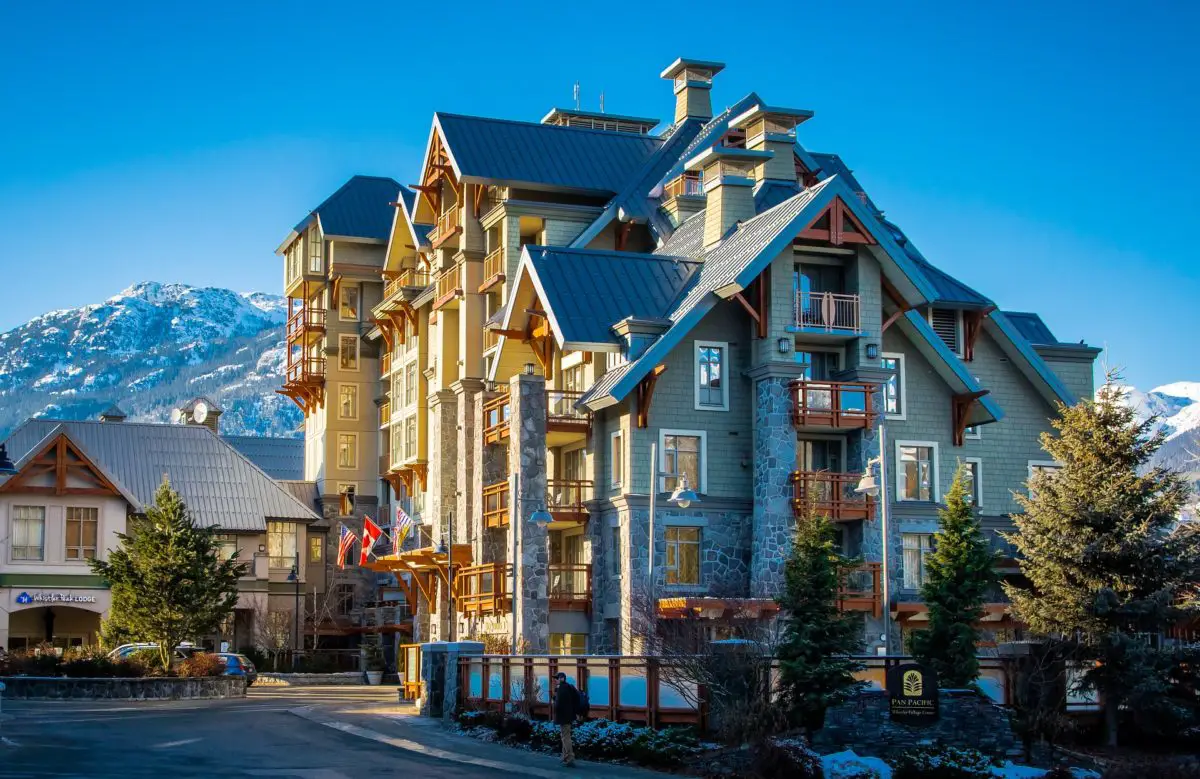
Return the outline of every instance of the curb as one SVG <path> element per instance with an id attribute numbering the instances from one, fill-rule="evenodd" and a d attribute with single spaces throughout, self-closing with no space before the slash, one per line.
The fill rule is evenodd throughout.
<path id="1" fill-rule="evenodd" d="M 312 707 L 303 707 L 289 710 L 290 714 L 341 732 L 427 757 L 478 767 L 502 771 L 516 775 L 537 777 L 541 779 L 561 779 L 565 777 L 592 777 L 602 775 L 589 770 L 586 774 L 571 773 L 568 769 L 546 770 L 530 766 L 475 757 L 427 746 L 408 739 L 392 736 L 335 719 L 319 712 Z M 606 768 L 604 763 L 594 764 L 596 770 Z"/>

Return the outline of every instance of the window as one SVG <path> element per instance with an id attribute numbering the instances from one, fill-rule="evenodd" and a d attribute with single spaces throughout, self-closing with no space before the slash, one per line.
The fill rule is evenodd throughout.
<path id="1" fill-rule="evenodd" d="M 905 401 L 905 380 L 904 359 L 902 354 L 894 353 L 882 353 L 881 368 L 891 374 L 883 387 L 885 411 L 888 418 L 902 420 L 906 418 Z"/>
<path id="2" fill-rule="evenodd" d="M 418 459 L 417 442 L 417 417 L 411 416 L 405 420 L 404 430 L 405 434 L 405 460 L 411 460 Z"/>
<path id="3" fill-rule="evenodd" d="M 323 273 L 323 250 L 322 242 L 318 228 L 314 226 L 308 230 L 307 242 L 309 251 L 309 271 L 312 273 Z"/>
<path id="4" fill-rule="evenodd" d="M 582 392 L 586 389 L 584 386 L 584 365 L 577 365 L 562 370 L 562 378 L 561 382 L 563 390 L 569 392 Z"/>
<path id="5" fill-rule="evenodd" d="M 977 440 L 981 439 L 981 435 L 982 425 L 972 425 L 964 428 L 964 438 Z"/>
<path id="6" fill-rule="evenodd" d="M 67 507 L 66 516 L 65 561 L 95 559 L 97 548 L 98 516 L 98 509 L 93 507 Z"/>
<path id="7" fill-rule="evenodd" d="M 344 334 L 339 336 L 339 366 L 341 370 L 352 371 L 357 371 L 359 368 L 359 339 L 356 335 Z"/>
<path id="8" fill-rule="evenodd" d="M 280 569 L 289 569 L 297 562 L 297 535 L 298 525 L 294 523 L 280 522 L 268 522 L 268 546 L 269 564 L 271 568 Z"/>
<path id="9" fill-rule="evenodd" d="M 350 470 L 357 468 L 357 435 L 352 433 L 340 433 L 337 437 L 337 462 L 338 468 Z"/>
<path id="10" fill-rule="evenodd" d="M 980 458 L 965 458 L 963 462 L 965 483 L 968 499 L 972 506 L 978 507 L 982 505 L 982 466 Z"/>
<path id="11" fill-rule="evenodd" d="M 414 406 L 417 400 L 418 384 L 417 365 L 415 361 L 406 366 L 405 373 L 405 379 L 404 400 L 406 406 Z"/>
<path id="12" fill-rule="evenodd" d="M 699 410 L 728 410 L 728 386 L 725 380 L 728 343 L 696 341 L 696 374 L 695 407 Z"/>
<path id="13" fill-rule="evenodd" d="M 358 416 L 358 386 L 354 384 L 339 384 L 339 394 L 338 415 L 339 419 L 348 420 L 357 420 Z"/>
<path id="14" fill-rule="evenodd" d="M 359 302 L 359 288 L 353 285 L 347 286 L 339 286 L 339 319 L 342 321 L 359 321 L 359 313 L 360 309 Z"/>
<path id="15" fill-rule="evenodd" d="M 897 442 L 897 493 L 899 501 L 934 501 L 938 500 L 937 483 L 937 444 L 924 442 Z"/>
<path id="16" fill-rule="evenodd" d="M 610 527 L 610 545 L 611 573 L 614 578 L 620 578 L 622 569 L 621 536 L 621 530 L 619 525 L 614 525 Z"/>
<path id="17" fill-rule="evenodd" d="M 908 589 L 918 589 L 925 583 L 927 576 L 927 559 L 933 550 L 933 536 L 929 534 L 922 534 L 902 533 L 903 562 L 903 588 Z"/>
<path id="18" fill-rule="evenodd" d="M 335 605 L 337 616 L 349 616 L 354 606 L 354 585 L 346 583 L 338 583 L 335 589 Z"/>
<path id="19" fill-rule="evenodd" d="M 700 577 L 701 527 L 692 527 L 669 526 L 665 528 L 666 544 L 666 584 L 671 585 L 700 585 Z"/>
<path id="20" fill-rule="evenodd" d="M 930 309 L 928 321 L 931 327 L 947 347 L 958 356 L 962 356 L 961 336 L 962 326 L 962 312 L 951 309 Z"/>
<path id="21" fill-rule="evenodd" d="M 1061 464 L 1054 461 L 1029 461 L 1028 466 L 1028 492 L 1031 499 L 1035 497 L 1035 491 L 1032 484 L 1036 474 L 1044 474 L 1053 475 L 1063 468 Z"/>
<path id="22" fill-rule="evenodd" d="M 699 494 L 707 491 L 705 464 L 706 437 L 704 431 L 679 431 L 661 430 L 660 435 L 660 447 L 662 454 L 660 460 L 662 471 L 687 477 L 688 485 Z M 678 479 L 674 477 L 662 477 L 660 488 L 664 491 L 672 491 L 677 487 Z"/>
<path id="23" fill-rule="evenodd" d="M 616 431 L 610 435 L 610 484 L 614 487 L 619 487 L 623 482 L 624 453 L 623 448 L 623 435 L 621 431 Z"/>
<path id="24" fill-rule="evenodd" d="M 550 655 L 583 655 L 587 653 L 587 634 L 581 633 L 551 633 L 550 638 Z"/>
<path id="25" fill-rule="evenodd" d="M 14 561 L 20 560 L 37 561 L 44 560 L 45 516 L 45 508 L 40 506 L 13 506 L 12 511 L 13 526 L 11 554 Z"/>
<path id="26" fill-rule="evenodd" d="M 236 537 L 231 535 L 217 535 L 215 539 L 217 543 L 218 552 L 218 556 L 221 561 L 225 561 L 231 559 L 237 553 L 238 549 Z"/>
<path id="27" fill-rule="evenodd" d="M 582 481 L 584 476 L 585 450 L 581 448 L 568 451 L 562 453 L 562 476 L 565 480 L 572 481 Z"/>
<path id="28" fill-rule="evenodd" d="M 324 539 L 319 536 L 309 538 L 309 562 L 315 564 L 319 563 L 323 560 Z"/>

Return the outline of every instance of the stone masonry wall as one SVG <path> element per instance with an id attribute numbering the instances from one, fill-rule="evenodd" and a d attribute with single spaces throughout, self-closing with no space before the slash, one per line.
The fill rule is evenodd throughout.
<path id="1" fill-rule="evenodd" d="M 514 600 L 514 615 L 517 620 L 519 641 L 523 643 L 524 651 L 535 654 L 546 653 L 549 648 L 548 554 L 547 529 L 530 522 L 528 518 L 534 510 L 545 507 L 547 481 L 546 464 L 546 416 L 547 410 L 544 377 L 520 374 L 510 379 L 510 464 L 520 475 L 520 493 L 510 501 L 510 527 L 518 534 L 517 575 L 517 590 Z"/>
<path id="2" fill-rule="evenodd" d="M 242 677 L 221 677 L 205 678 L 149 678 L 111 679 L 16 677 L 4 677 L 0 679 L 5 684 L 4 699 L 37 700 L 89 700 L 110 699 L 155 700 L 210 699 L 245 697 L 246 687 Z"/>
<path id="3" fill-rule="evenodd" d="M 754 480 L 753 485 L 753 525 L 751 547 L 750 593 L 754 597 L 773 597 L 781 591 L 784 565 L 790 549 L 791 535 L 795 520 L 792 502 L 793 489 L 789 477 L 797 462 L 797 437 L 792 420 L 793 397 L 789 384 L 798 374 L 798 366 L 771 365 L 753 374 L 755 393 L 753 443 Z"/>

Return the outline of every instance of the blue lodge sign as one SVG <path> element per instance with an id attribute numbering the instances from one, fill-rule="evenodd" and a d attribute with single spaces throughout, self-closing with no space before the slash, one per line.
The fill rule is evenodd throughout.
<path id="1" fill-rule="evenodd" d="M 890 714 L 893 721 L 909 725 L 927 725 L 936 722 L 939 716 L 939 698 L 936 672 L 916 663 L 904 663 L 888 669 L 886 680 L 890 701 Z"/>

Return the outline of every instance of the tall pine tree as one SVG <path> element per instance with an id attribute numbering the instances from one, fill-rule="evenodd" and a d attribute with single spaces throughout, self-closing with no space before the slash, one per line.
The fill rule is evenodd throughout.
<path id="1" fill-rule="evenodd" d="M 939 529 L 934 537 L 935 549 L 926 562 L 926 577 L 920 593 L 929 610 L 929 627 L 912 634 L 908 647 L 916 659 L 936 669 L 941 687 L 960 688 L 971 686 L 980 673 L 976 650 L 978 635 L 977 623 L 982 616 L 987 592 L 996 582 L 995 559 L 969 498 L 964 467 L 960 462 L 946 497 L 946 507 L 939 510 Z"/>
<path id="2" fill-rule="evenodd" d="M 237 580 L 247 569 L 234 558 L 221 561 L 215 528 L 197 528 L 181 497 L 164 479 L 144 517 L 130 518 L 128 533 L 119 534 L 120 544 L 105 560 L 90 560 L 92 570 L 109 582 L 112 594 L 112 606 L 104 635 L 156 642 L 163 669 L 169 668 L 174 648 L 182 641 L 215 631 L 232 612 L 237 600 Z"/>
<path id="3" fill-rule="evenodd" d="M 822 727 L 827 708 L 843 701 L 863 686 L 852 674 L 865 666 L 848 656 L 861 649 L 862 629 L 861 617 L 841 612 L 836 601 L 839 586 L 855 563 L 837 552 L 834 543 L 834 530 L 828 519 L 811 508 L 798 523 L 790 556 L 785 565 L 784 591 L 777 600 L 784 613 L 784 633 L 777 653 L 780 667 L 781 693 L 793 719 L 810 733 Z"/>
<path id="4" fill-rule="evenodd" d="M 1192 492 L 1178 473 L 1147 465 L 1164 440 L 1162 432 L 1152 433 L 1154 420 L 1138 421 L 1111 375 L 1094 402 L 1086 400 L 1073 407 L 1062 407 L 1054 425 L 1058 435 L 1042 434 L 1042 447 L 1062 468 L 1035 472 L 1029 482 L 1031 497 L 1016 496 L 1025 513 L 1014 515 L 1016 531 L 1009 539 L 1018 548 L 1028 586 L 1005 585 L 1016 616 L 1037 634 L 1072 640 L 1085 671 L 1082 685 L 1101 694 L 1109 745 L 1116 745 L 1118 708 L 1164 690 L 1161 657 L 1146 638 L 1160 634 L 1189 612 L 1180 596 L 1200 578 L 1200 547 L 1195 534 L 1177 531 L 1177 518 Z"/>

